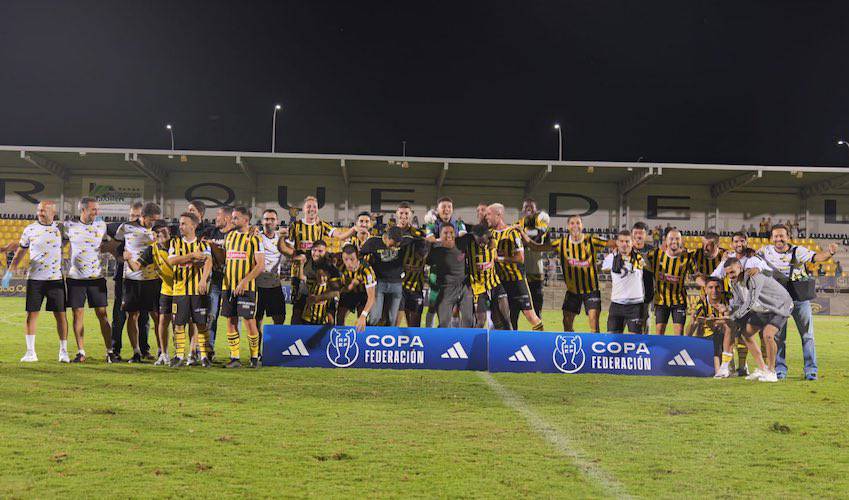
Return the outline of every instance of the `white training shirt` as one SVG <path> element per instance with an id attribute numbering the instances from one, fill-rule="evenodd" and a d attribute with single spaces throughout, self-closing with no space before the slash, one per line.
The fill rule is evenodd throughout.
<path id="1" fill-rule="evenodd" d="M 606 255 L 602 264 L 602 270 L 611 272 L 612 284 L 611 301 L 620 304 L 640 304 L 644 302 L 645 297 L 643 279 L 643 271 L 641 267 L 635 269 L 633 263 L 628 259 L 624 259 L 622 271 L 618 273 L 612 272 L 614 256 L 619 252 L 615 252 Z"/>
<path id="2" fill-rule="evenodd" d="M 723 258 L 716 268 L 711 274 L 712 277 L 716 277 L 721 279 L 725 279 L 725 263 L 727 259 Z M 743 269 L 747 269 L 753 267 L 750 265 L 748 265 L 749 260 L 753 258 L 748 256 L 744 256 L 742 257 L 737 257 L 740 262 Z"/>
<path id="3" fill-rule="evenodd" d="M 68 278 L 82 280 L 103 278 L 105 274 L 101 256 L 100 247 L 106 233 L 106 225 L 104 221 L 97 220 L 87 224 L 77 220 L 64 223 L 65 234 L 70 242 L 70 265 L 68 273 Z"/>
<path id="4" fill-rule="evenodd" d="M 746 268 L 757 267 L 764 271 L 769 271 L 781 273 L 786 278 L 790 278 L 790 264 L 793 254 L 791 245 L 786 252 L 778 252 L 773 245 L 766 245 L 757 252 L 756 256 L 748 261 Z M 807 262 L 811 262 L 816 254 L 814 251 L 802 246 L 797 246 L 795 253 L 798 265 Z"/>
<path id="5" fill-rule="evenodd" d="M 62 280 L 62 249 L 63 239 L 62 232 L 58 223 L 54 222 L 48 225 L 44 225 L 39 222 L 34 222 L 26 227 L 22 233 L 19 243 L 20 248 L 28 248 L 30 260 L 26 279 L 35 280 Z"/>
<path id="6" fill-rule="evenodd" d="M 280 269 L 282 259 L 282 255 L 278 248 L 279 234 L 275 231 L 270 238 L 263 231 L 259 234 L 262 247 L 260 250 L 265 258 L 265 270 L 256 277 L 256 286 L 262 288 L 271 288 L 281 286 Z"/>
<path id="7" fill-rule="evenodd" d="M 124 241 L 126 251 L 130 252 L 133 259 L 138 259 L 144 249 L 153 244 L 155 240 L 155 236 L 152 230 L 146 228 L 137 222 L 128 222 L 122 224 L 116 232 L 115 239 L 120 241 Z M 144 266 L 138 271 L 133 271 L 125 261 L 123 272 L 123 279 L 136 280 L 153 280 L 158 278 L 154 265 Z"/>

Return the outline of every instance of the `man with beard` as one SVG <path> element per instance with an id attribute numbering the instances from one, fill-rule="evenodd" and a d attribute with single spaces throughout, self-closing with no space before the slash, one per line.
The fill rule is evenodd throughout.
<path id="1" fill-rule="evenodd" d="M 497 203 L 489 206 L 487 212 L 487 221 L 490 226 L 490 234 L 497 248 L 496 268 L 509 301 L 511 313 L 510 321 L 513 329 L 518 329 L 518 312 L 513 316 L 513 311 L 521 311 L 529 322 L 534 332 L 543 330 L 543 323 L 534 311 L 530 296 L 530 292 L 523 272 L 524 256 L 524 248 L 522 244 L 523 234 L 514 226 L 507 226 L 504 220 L 504 208 L 502 204 Z"/>
<path id="2" fill-rule="evenodd" d="M 468 277 L 473 296 L 473 303 L 476 328 L 487 328 L 488 316 L 490 312 L 495 329 L 511 329 L 509 300 L 496 271 L 497 250 L 487 224 L 483 223 L 473 226 L 470 233 L 455 239 L 456 245 L 465 255 L 465 272 Z"/>
<path id="3" fill-rule="evenodd" d="M 214 350 L 221 300 L 224 276 L 224 268 L 226 261 L 226 253 L 224 249 L 226 237 L 234 228 L 232 220 L 233 211 L 232 207 L 220 207 L 217 212 L 213 228 L 209 229 L 202 236 L 202 240 L 210 245 L 210 249 L 213 257 L 213 269 L 210 280 L 209 291 L 210 308 L 209 313 L 209 344 L 207 349 L 210 360 L 214 360 Z"/>
<path id="4" fill-rule="evenodd" d="M 627 327 L 629 333 L 637 334 L 642 332 L 641 313 L 644 296 L 642 273 L 644 265 L 642 255 L 633 249 L 630 231 L 623 230 L 618 233 L 616 241 L 617 247 L 616 251 L 607 255 L 602 263 L 602 270 L 611 272 L 612 282 L 611 301 L 607 323 L 607 332 L 612 333 L 623 333 Z"/>
<path id="5" fill-rule="evenodd" d="M 583 224 L 580 215 L 571 215 L 568 220 L 569 234 L 547 243 L 539 244 L 530 239 L 528 235 L 523 233 L 528 247 L 540 251 L 554 251 L 558 254 L 567 286 L 567 290 L 562 307 L 563 311 L 563 331 L 574 331 L 574 319 L 583 307 L 587 314 L 590 331 L 597 333 L 599 329 L 599 318 L 601 307 L 601 294 L 598 283 L 597 268 L 597 254 L 607 248 L 612 243 L 592 235 L 583 233 Z"/>
<path id="6" fill-rule="evenodd" d="M 408 327 L 420 327 L 424 304 L 424 255 L 419 247 L 412 245 L 407 245 L 403 251 L 403 262 L 402 303 L 406 321 Z M 412 226 L 412 207 L 406 202 L 400 202 L 396 211 L 396 227 L 403 231 L 403 236 L 417 239 L 423 237 L 423 232 Z M 396 322 L 400 322 L 400 317 Z"/>
<path id="7" fill-rule="evenodd" d="M 356 325 L 358 331 L 364 331 L 368 317 L 374 305 L 376 298 L 375 291 L 377 283 L 375 274 L 369 265 L 360 259 L 357 249 L 353 244 L 347 244 L 342 249 L 343 268 L 341 277 L 339 301 L 336 316 L 336 325 L 344 325 L 348 311 L 353 312 L 358 315 Z"/>
<path id="8" fill-rule="evenodd" d="M 462 328 L 470 328 L 475 325 L 474 310 L 474 298 L 466 274 L 466 256 L 456 245 L 453 225 L 444 225 L 440 234 L 441 246 L 432 247 L 427 257 L 427 263 L 436 276 L 437 286 L 439 291 L 436 300 L 437 314 L 440 328 L 446 328 L 450 326 L 454 309 L 459 308 Z"/>
<path id="9" fill-rule="evenodd" d="M 278 246 L 281 235 L 278 231 L 278 212 L 273 209 L 266 209 L 262 215 L 262 230 L 259 235 L 262 246 L 261 251 L 264 255 L 264 269 L 256 279 L 258 297 L 256 318 L 259 332 L 261 336 L 263 318 L 267 315 L 271 317 L 274 325 L 284 325 L 286 316 L 285 302 L 280 275 L 281 265 L 283 258 Z"/>
<path id="10" fill-rule="evenodd" d="M 282 253 L 292 256 L 302 255 L 307 256 L 314 242 L 320 240 L 325 241 L 331 237 L 344 241 L 351 237 L 357 231 L 356 226 L 344 230 L 335 228 L 319 218 L 317 197 L 308 196 L 304 199 L 303 206 L 304 218 L 290 224 L 288 231 L 288 239 L 280 238 L 278 248 Z M 292 324 L 297 324 L 302 321 L 305 296 L 297 294 L 293 301 Z M 293 295 L 300 287 L 300 266 L 304 259 L 293 259 L 290 272 Z"/>
<path id="11" fill-rule="evenodd" d="M 641 322 L 643 334 L 648 334 L 650 330 L 650 324 L 649 320 L 651 307 L 653 302 L 654 276 L 650 269 L 644 266 L 643 271 L 644 300 L 641 309 Z M 643 222 L 638 221 L 632 227 L 631 231 L 633 247 L 634 251 L 640 253 L 643 258 L 645 264 L 647 256 L 655 247 L 647 241 L 650 236 L 648 226 Z"/>
<path id="12" fill-rule="evenodd" d="M 127 314 L 127 329 L 130 342 L 134 350 L 134 354 L 129 363 L 141 363 L 143 351 L 140 347 L 139 336 L 139 315 L 150 315 L 154 325 L 154 330 L 158 332 L 159 304 L 161 282 L 153 266 L 146 266 L 136 271 L 132 270 L 125 260 L 125 266 L 123 272 L 123 287 L 122 308 Z M 136 222 L 123 223 L 116 232 L 115 239 L 125 243 L 125 250 L 134 259 L 138 259 L 144 249 L 153 244 L 155 240 L 155 236 L 151 229 L 154 223 L 161 219 L 161 209 L 157 204 L 150 202 L 143 206 L 140 219 Z M 158 336 L 160 356 L 164 350 L 161 340 Z"/>
<path id="13" fill-rule="evenodd" d="M 340 286 L 340 273 L 337 267 L 333 265 L 327 253 L 326 243 L 322 240 L 315 240 L 310 249 L 310 258 L 303 255 L 299 258 L 304 261 L 301 267 L 301 278 L 303 285 L 300 292 L 304 297 L 304 309 L 301 317 L 303 324 L 316 325 L 330 325 L 335 324 L 329 310 L 329 302 L 339 296 Z"/>
<path id="14" fill-rule="evenodd" d="M 726 250 L 719 246 L 719 235 L 714 232 L 706 232 L 702 239 L 702 247 L 693 252 L 696 273 L 703 276 L 710 276 L 724 258 Z"/>
<path id="15" fill-rule="evenodd" d="M 543 288 L 545 277 L 545 259 L 542 253 L 529 247 L 525 252 L 525 270 L 533 307 L 536 314 L 540 317 L 544 298 Z M 522 216 L 517 223 L 534 242 L 540 243 L 544 241 L 549 223 L 549 215 L 543 211 L 538 211 L 536 201 L 531 198 L 524 198 L 522 208 Z M 518 311 L 511 311 L 511 321 L 513 321 L 512 315 L 518 315 Z"/>
<path id="16" fill-rule="evenodd" d="M 712 272 L 710 276 L 720 278 L 723 284 L 723 291 L 730 295 L 730 284 L 725 274 L 724 261 L 732 257 L 739 260 L 744 269 L 746 269 L 748 261 L 755 254 L 754 250 L 748 247 L 748 239 L 746 233 L 742 232 L 735 232 L 732 237 L 732 249 L 726 252 L 722 260 Z M 745 376 L 749 375 L 746 361 L 748 353 L 748 349 L 742 337 L 742 331 L 745 327 L 745 324 L 731 323 L 729 325 L 738 340 L 736 348 L 737 354 L 737 376 Z M 762 337 L 761 338 L 762 350 L 765 350 Z M 733 301 L 730 305 L 734 307 Z"/>
<path id="17" fill-rule="evenodd" d="M 385 325 L 395 325 L 396 318 L 400 305 L 402 294 L 402 278 L 405 250 L 406 246 L 413 246 L 415 251 L 423 257 L 428 249 L 421 239 L 406 235 L 405 230 L 397 226 L 391 226 L 382 236 L 369 238 L 363 245 L 360 251 L 361 255 L 369 258 L 369 262 L 377 276 L 376 302 L 369 317 L 369 325 L 376 326 L 381 322 L 385 304 L 388 314 Z"/>
<path id="18" fill-rule="evenodd" d="M 687 311 L 687 295 L 685 283 L 688 276 L 695 274 L 695 261 L 692 254 L 683 248 L 682 237 L 680 231 L 672 229 L 667 232 L 665 240 L 665 248 L 657 248 L 648 255 L 648 266 L 652 271 L 655 277 L 654 300 L 656 334 L 664 335 L 668 323 L 671 316 L 674 327 L 674 335 L 683 335 Z"/>
<path id="19" fill-rule="evenodd" d="M 827 249 L 816 252 L 805 247 L 792 245 L 787 227 L 782 225 L 774 225 L 770 231 L 771 244 L 760 248 L 755 258 L 748 260 L 747 265 L 767 272 L 787 289 L 793 299 L 791 314 L 801 337 L 804 362 L 804 375 L 806 380 L 812 381 L 818 379 L 818 369 L 814 336 L 813 317 L 811 305 L 812 296 L 800 296 L 793 283 L 813 280 L 805 268 L 805 264 L 811 262 L 817 263 L 829 260 L 838 251 L 838 245 L 834 243 L 829 244 Z M 780 327 L 776 337 L 777 351 L 775 372 L 778 379 L 784 379 L 787 375 L 787 366 L 785 353 L 787 328 L 786 323 Z"/>
<path id="20" fill-rule="evenodd" d="M 221 315 L 228 319 L 228 329 L 227 334 L 231 360 L 227 363 L 226 368 L 238 368 L 242 366 L 240 360 L 240 335 L 238 330 L 239 318 L 243 321 L 249 341 L 250 361 L 251 368 L 259 368 L 259 336 L 256 320 L 256 278 L 265 268 L 260 238 L 250 232 L 251 212 L 245 207 L 241 206 L 233 209 L 233 221 L 234 229 L 228 233 L 225 239 L 226 260 L 222 293 Z"/>

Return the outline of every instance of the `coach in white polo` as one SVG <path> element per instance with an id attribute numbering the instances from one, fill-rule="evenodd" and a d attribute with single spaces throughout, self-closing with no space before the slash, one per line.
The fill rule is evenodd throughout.
<path id="1" fill-rule="evenodd" d="M 93 308 L 98 321 L 107 352 L 107 362 L 112 362 L 111 329 L 107 316 L 107 287 L 101 255 L 101 246 L 106 234 L 106 223 L 98 218 L 98 204 L 94 198 L 84 197 L 79 200 L 79 220 L 72 220 L 64 223 L 65 234 L 70 244 L 70 264 L 66 281 L 68 306 L 72 309 L 73 319 L 72 323 L 78 349 L 78 353 L 72 362 L 80 363 L 86 360 L 84 345 L 84 316 L 86 301 L 89 308 Z"/>
<path id="2" fill-rule="evenodd" d="M 832 242 L 825 251 L 815 252 L 805 247 L 791 245 L 787 227 L 779 224 L 771 228 L 770 236 L 772 244 L 762 247 L 753 258 L 749 259 L 746 264 L 747 268 L 759 269 L 770 274 L 774 278 L 785 286 L 794 298 L 793 307 L 791 314 L 801 336 L 804 360 L 804 372 L 806 380 L 816 380 L 818 376 L 812 312 L 810 300 L 797 300 L 791 288 L 791 275 L 794 279 L 799 275 L 806 276 L 805 263 L 826 261 L 836 253 L 838 246 Z M 786 344 L 787 323 L 775 338 L 777 344 L 776 375 L 779 380 L 787 377 Z"/>
<path id="3" fill-rule="evenodd" d="M 20 362 L 34 362 L 38 360 L 35 349 L 36 323 L 42 304 L 46 298 L 46 310 L 54 313 L 59 339 L 59 362 L 69 362 L 67 347 L 66 292 L 62 271 L 62 257 L 63 235 L 58 223 L 53 220 L 56 212 L 55 201 L 41 201 L 37 208 L 37 221 L 26 227 L 22 233 L 15 255 L 4 279 L 5 283 L 28 251 L 30 257 L 27 274 L 26 299 L 26 352 Z"/>

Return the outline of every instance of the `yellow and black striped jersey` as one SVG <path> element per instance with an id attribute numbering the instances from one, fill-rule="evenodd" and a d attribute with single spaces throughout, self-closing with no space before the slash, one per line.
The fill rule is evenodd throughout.
<path id="1" fill-rule="evenodd" d="M 183 295 L 184 293 L 175 282 L 175 273 L 173 267 L 169 265 L 167 261 L 168 255 L 168 249 L 162 249 L 158 243 L 154 243 L 144 249 L 137 260 L 143 266 L 148 266 L 153 265 L 157 275 L 162 282 L 160 291 L 161 295 L 172 296 Z"/>
<path id="2" fill-rule="evenodd" d="M 496 271 L 495 261 L 497 255 L 494 241 L 490 241 L 488 245 L 483 245 L 476 243 L 472 234 L 467 234 L 456 239 L 457 247 L 465 252 L 466 272 L 474 295 L 479 295 L 496 287 L 501 283 L 501 281 Z"/>
<path id="3" fill-rule="evenodd" d="M 679 256 L 671 257 L 662 249 L 656 249 L 648 254 L 648 266 L 654 274 L 654 303 L 658 305 L 669 306 L 686 304 L 687 296 L 685 284 L 687 276 L 695 273 L 695 261 L 692 253 L 685 250 Z"/>
<path id="4" fill-rule="evenodd" d="M 511 257 L 520 252 L 524 252 L 521 234 L 516 227 L 509 226 L 500 230 L 490 229 L 491 239 L 495 242 L 498 255 L 507 257 Z M 522 264 L 511 262 L 496 262 L 496 270 L 502 282 L 524 281 L 524 269 Z"/>
<path id="5" fill-rule="evenodd" d="M 295 255 L 305 254 L 309 255 L 311 249 L 314 242 L 318 240 L 324 240 L 327 244 L 335 229 L 330 224 L 319 219 L 314 223 L 307 223 L 302 219 L 296 221 L 289 226 L 289 234 L 287 242 L 295 251 Z M 292 260 L 290 275 L 295 277 L 300 275 L 300 261 Z"/>
<path id="6" fill-rule="evenodd" d="M 235 289 L 238 285 L 256 265 L 255 257 L 261 248 L 261 241 L 257 235 L 252 235 L 248 232 L 243 233 L 235 230 L 227 233 L 225 240 L 225 248 L 226 256 L 224 278 L 222 290 Z M 256 291 L 256 286 L 255 280 L 251 280 L 245 288 L 246 291 Z"/>
<path id="7" fill-rule="evenodd" d="M 174 266 L 174 278 L 176 286 L 182 290 L 184 295 L 200 295 L 198 290 L 203 272 L 203 264 L 193 263 L 192 262 Z M 172 238 L 169 244 L 168 256 L 183 256 L 195 252 L 199 252 L 207 255 L 211 260 L 212 256 L 208 244 L 197 239 L 189 242 L 182 238 Z"/>
<path id="8" fill-rule="evenodd" d="M 557 252 L 561 265 L 568 292 L 575 294 L 587 294 L 599 290 L 597 263 L 597 254 L 605 250 L 609 242 L 593 235 L 584 235 L 580 242 L 571 241 L 571 236 L 567 235 L 551 242 L 551 247 Z"/>
<path id="9" fill-rule="evenodd" d="M 695 263 L 695 272 L 706 276 L 710 276 L 722 261 L 727 250 L 720 248 L 716 256 L 712 258 L 708 257 L 703 247 L 692 252 Z"/>
<path id="10" fill-rule="evenodd" d="M 352 293 L 361 293 L 365 292 L 366 288 L 371 288 L 375 286 L 377 282 L 375 273 L 368 264 L 361 262 L 359 267 L 356 271 L 351 271 L 346 268 L 342 270 L 341 283 L 341 294 Z M 355 280 L 359 281 L 358 285 L 354 286 L 352 290 L 348 290 L 349 285 Z"/>
<path id="11" fill-rule="evenodd" d="M 327 259 L 320 263 L 308 259 L 304 266 L 303 273 L 305 281 L 304 282 L 308 295 L 318 295 L 326 292 L 333 287 L 335 290 L 340 280 L 340 271 Z M 303 309 L 302 319 L 308 323 L 319 324 L 324 324 L 327 322 L 329 300 L 314 301 Z"/>
<path id="12" fill-rule="evenodd" d="M 423 290 L 425 277 L 424 268 L 426 255 L 423 256 L 416 245 L 406 245 L 403 251 L 403 270 L 404 274 L 402 284 L 403 289 L 414 292 L 419 292 Z M 420 230 L 413 227 L 403 228 L 408 236 L 415 238 L 420 238 L 424 237 L 424 233 Z"/>
<path id="13" fill-rule="evenodd" d="M 717 318 L 722 316 L 709 301 L 705 297 L 701 297 L 697 302 L 693 312 L 693 315 L 697 318 Z M 697 328 L 697 335 L 700 336 L 707 337 L 720 332 L 713 329 L 707 321 L 701 328 Z M 720 303 L 725 304 L 724 296 L 720 298 Z"/>

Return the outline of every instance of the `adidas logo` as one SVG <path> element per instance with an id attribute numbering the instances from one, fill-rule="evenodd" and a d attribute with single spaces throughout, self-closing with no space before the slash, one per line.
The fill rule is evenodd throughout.
<path id="1" fill-rule="evenodd" d="M 536 360 L 529 348 L 528 345 L 523 345 L 521 348 L 508 358 L 509 361 L 530 362 L 536 362 Z"/>
<path id="2" fill-rule="evenodd" d="M 468 356 L 460 342 L 455 342 L 446 352 L 441 355 L 441 358 L 446 359 L 468 359 Z"/>
<path id="3" fill-rule="evenodd" d="M 282 355 L 287 356 L 308 356 L 309 353 L 304 344 L 302 339 L 297 339 L 295 343 L 291 345 L 288 349 L 282 352 Z"/>
<path id="4" fill-rule="evenodd" d="M 679 352 L 673 359 L 669 361 L 668 365 L 673 366 L 695 366 L 694 362 L 685 348 Z"/>

